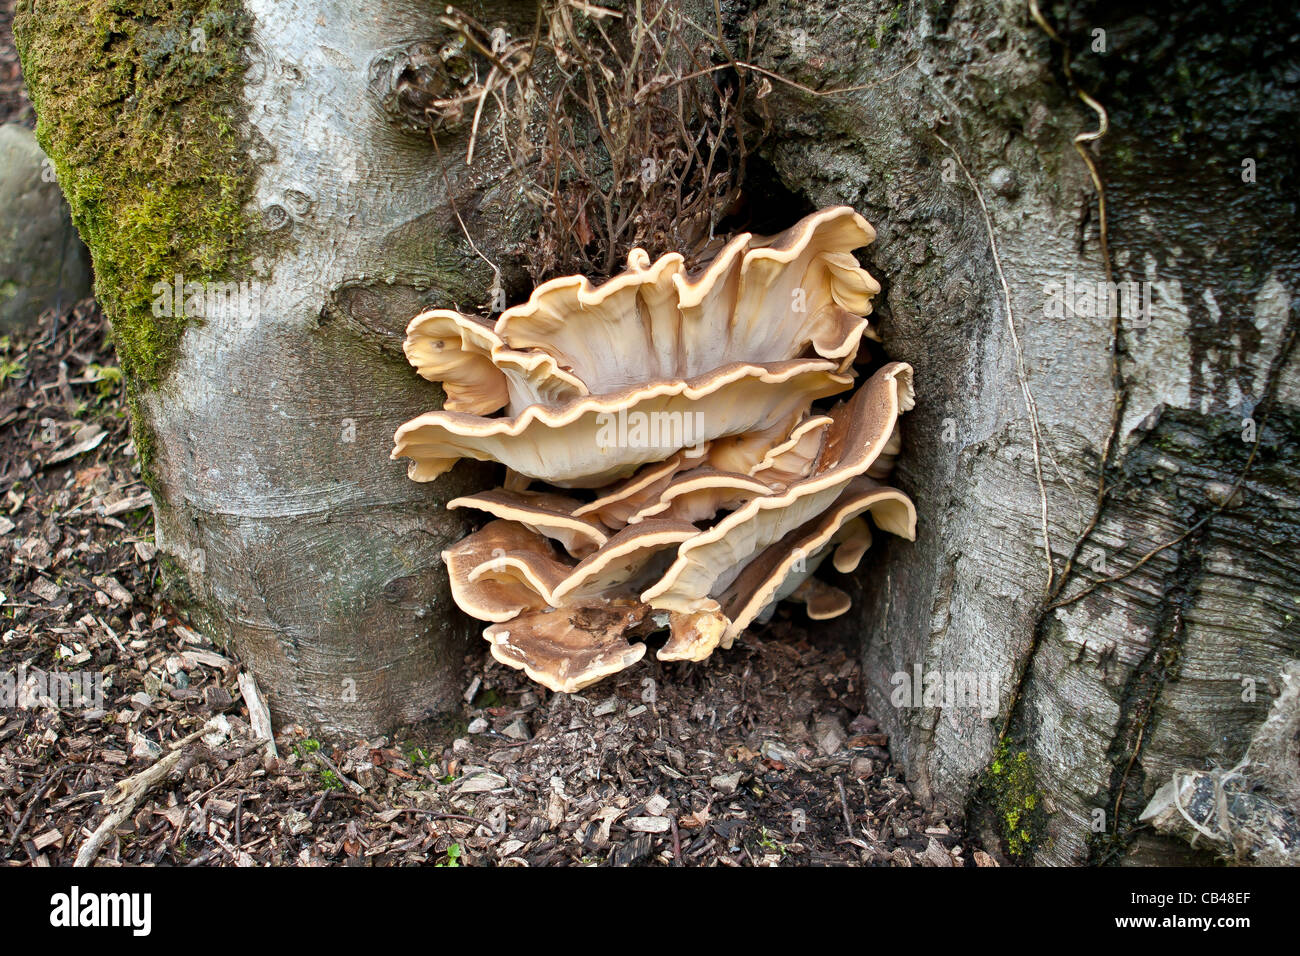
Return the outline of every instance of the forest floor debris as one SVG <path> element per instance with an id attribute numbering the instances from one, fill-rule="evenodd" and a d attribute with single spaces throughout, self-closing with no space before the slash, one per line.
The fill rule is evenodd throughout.
<path id="1" fill-rule="evenodd" d="M 168 757 L 173 767 L 137 796 L 132 811 L 93 850 L 97 865 L 855 865 L 992 866 L 951 819 L 918 806 L 890 760 L 885 736 L 862 710 L 857 660 L 836 642 L 811 638 L 795 608 L 704 665 L 645 664 L 573 696 L 551 694 L 490 659 L 485 646 L 469 648 L 464 709 L 448 723 L 367 741 L 323 742 L 299 727 L 276 727 L 278 757 L 256 742 L 233 651 L 215 647 L 172 608 L 161 589 L 148 495 L 129 439 L 121 380 L 100 308 L 89 299 L 55 320 L 47 314 L 35 343 L 0 341 L 0 633 L 0 674 L 25 681 L 26 698 L 0 713 L 0 859 L 9 865 L 69 865 L 118 803 L 111 798 L 124 782 Z M 59 707 L 51 672 L 99 675 L 102 707 Z M 222 728 L 187 742 L 179 758 L 169 754 L 177 742 L 214 721 Z"/>

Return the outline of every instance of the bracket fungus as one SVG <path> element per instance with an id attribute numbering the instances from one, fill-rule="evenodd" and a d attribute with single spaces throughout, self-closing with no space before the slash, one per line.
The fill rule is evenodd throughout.
<path id="1" fill-rule="evenodd" d="M 666 628 L 671 633 L 658 659 L 700 661 L 770 615 L 780 600 L 801 601 L 814 621 L 847 612 L 849 595 L 812 576 L 828 557 L 839 572 L 853 571 L 872 542 L 872 527 L 914 540 L 916 511 L 906 494 L 883 483 L 899 450 L 898 417 L 913 406 L 911 366 L 886 362 L 852 394 L 828 408 L 814 406 L 853 390 L 861 339 L 875 336 L 867 320 L 878 285 L 851 253 L 874 240 L 874 229 L 848 206 L 816 212 L 775 237 L 739 234 L 694 274 L 677 253 L 655 259 L 634 248 L 625 271 L 599 286 L 578 275 L 548 281 L 493 322 L 441 309 L 420 314 L 409 324 L 404 352 L 420 376 L 444 384 L 445 408 L 421 415 L 397 429 L 393 458 L 408 457 L 412 480 L 433 481 L 463 457 L 501 462 L 508 468 L 505 486 L 454 499 L 447 507 L 478 510 L 492 520 L 443 553 L 457 605 L 482 622 L 494 657 L 557 692 L 573 692 L 640 661 L 647 647 L 636 639 Z"/>

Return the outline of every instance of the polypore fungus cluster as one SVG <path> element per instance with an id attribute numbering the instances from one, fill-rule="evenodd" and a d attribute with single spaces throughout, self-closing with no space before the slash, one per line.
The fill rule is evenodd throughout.
<path id="1" fill-rule="evenodd" d="M 812 619 L 835 618 L 850 607 L 847 594 L 811 577 L 827 555 L 841 573 L 853 570 L 872 541 L 867 513 L 878 528 L 913 540 L 916 514 L 906 494 L 882 484 L 898 448 L 897 418 L 913 404 L 910 366 L 894 362 L 879 369 L 855 393 L 821 413 L 813 403 L 853 389 L 855 360 L 878 285 L 851 254 L 875 238 L 872 227 L 849 207 L 816 212 L 776 237 L 736 236 L 699 273 L 688 272 L 678 253 L 651 262 L 644 250 L 632 250 L 626 271 L 596 287 L 579 275 L 551 280 L 492 322 L 442 309 L 422 313 L 409 324 L 404 352 L 421 377 L 444 384 L 444 409 L 419 416 L 396 430 L 393 458 L 409 457 L 411 479 L 431 482 L 464 457 L 505 463 L 506 486 L 450 501 L 448 508 L 475 508 L 494 519 L 443 553 L 455 601 L 466 613 L 485 622 L 493 656 L 557 692 L 573 692 L 640 660 L 647 646 L 633 639 L 668 626 L 672 634 L 656 655 L 662 660 L 701 661 L 787 598 L 803 602 Z"/>

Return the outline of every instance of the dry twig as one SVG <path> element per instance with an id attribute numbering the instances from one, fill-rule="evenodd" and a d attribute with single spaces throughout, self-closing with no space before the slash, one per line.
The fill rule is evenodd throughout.
<path id="1" fill-rule="evenodd" d="M 187 745 L 218 728 L 217 720 L 210 720 L 197 730 L 178 741 L 170 751 L 145 770 L 119 781 L 107 790 L 102 800 L 103 805 L 114 807 L 80 848 L 73 867 L 86 867 L 91 865 L 114 830 L 132 814 L 152 789 L 163 782 L 180 761 Z"/>

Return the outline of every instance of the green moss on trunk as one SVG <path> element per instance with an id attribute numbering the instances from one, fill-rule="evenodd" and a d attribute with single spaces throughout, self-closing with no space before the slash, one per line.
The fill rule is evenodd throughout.
<path id="1" fill-rule="evenodd" d="M 1017 861 L 1026 862 L 1043 843 L 1045 826 L 1043 801 L 1031 758 L 1026 751 L 1014 749 L 1008 740 L 1003 739 L 999 743 L 992 760 L 984 775 L 980 789 L 986 805 L 994 812 L 996 827 L 1003 840 L 1006 852 Z"/>
<path id="2" fill-rule="evenodd" d="M 53 163 L 77 227 L 93 255 L 97 295 L 111 319 L 119 355 L 133 390 L 155 387 L 164 379 L 187 321 L 183 314 L 155 315 L 153 286 L 181 274 L 187 282 L 216 280 L 239 272 L 248 257 L 250 228 L 243 211 L 252 191 L 253 171 L 237 132 L 242 124 L 242 82 L 250 23 L 238 0 L 195 2 L 25 0 L 19 3 L 14 27 L 24 71 L 38 117 L 37 138 Z"/>

